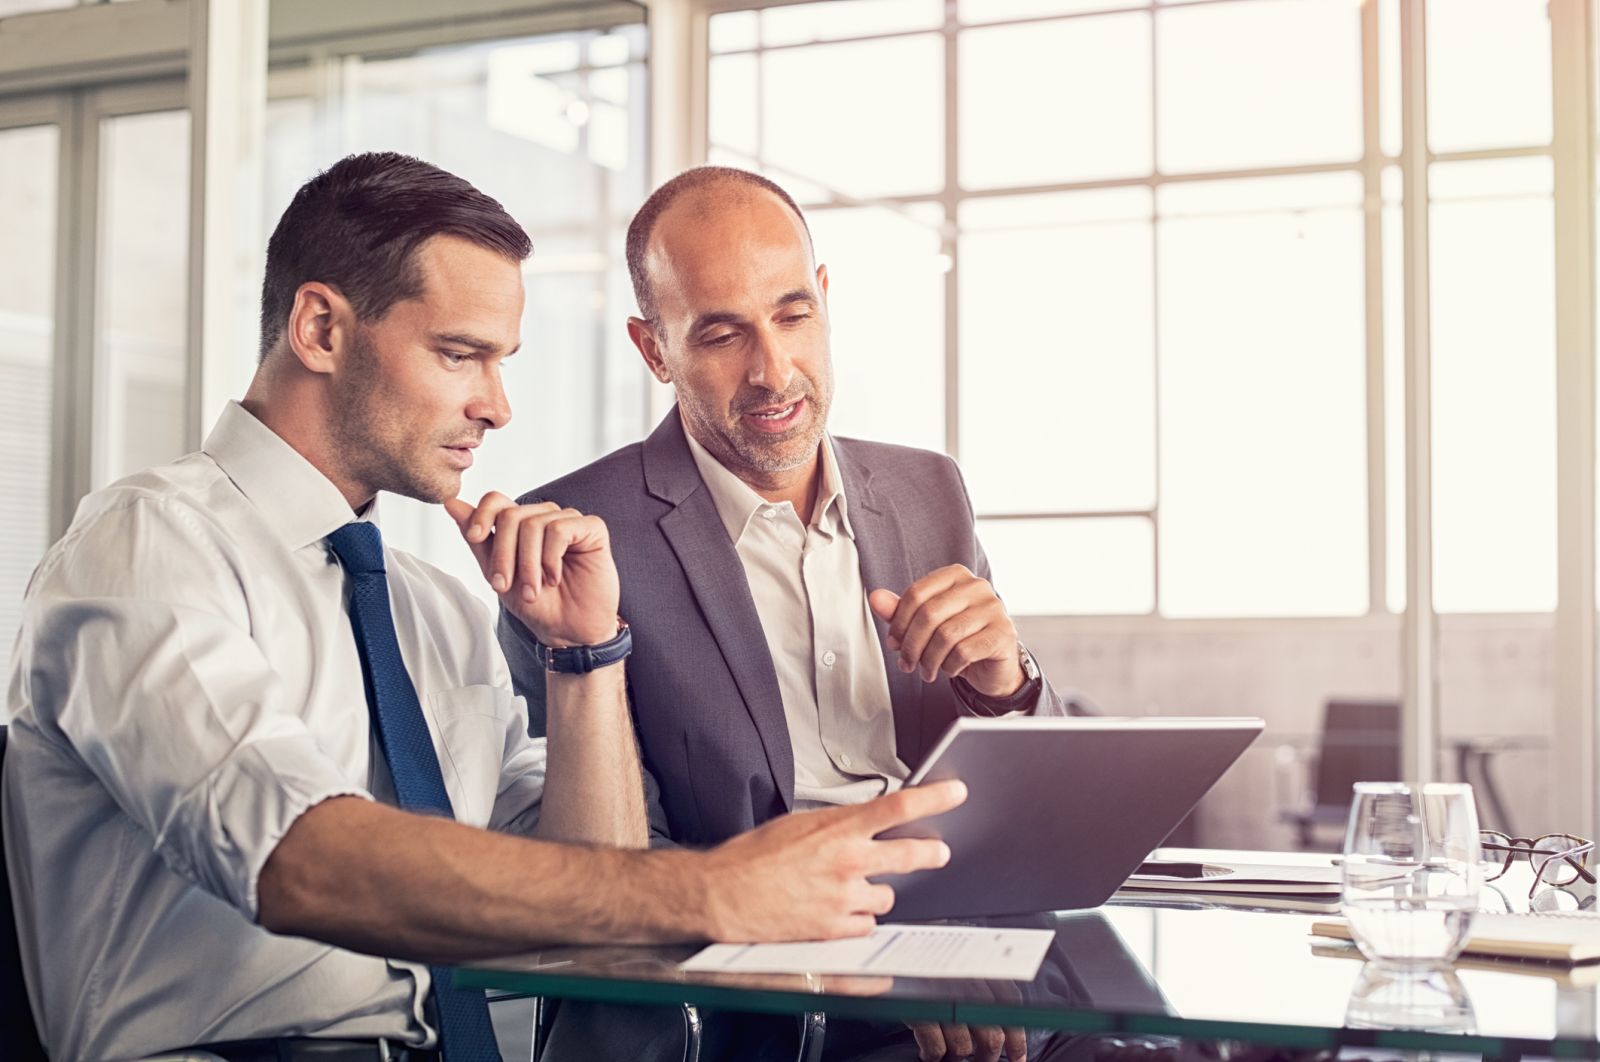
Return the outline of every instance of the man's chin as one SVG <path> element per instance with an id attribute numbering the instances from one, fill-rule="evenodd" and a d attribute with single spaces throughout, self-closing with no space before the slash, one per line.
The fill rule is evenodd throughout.
<path id="1" fill-rule="evenodd" d="M 815 457 L 821 437 L 813 438 L 801 437 L 776 440 L 764 437 L 759 444 L 748 438 L 741 450 L 741 456 L 748 465 L 764 473 L 773 474 L 788 472 L 804 466 Z"/>
<path id="2" fill-rule="evenodd" d="M 425 480 L 420 477 L 410 478 L 403 483 L 384 488 L 389 491 L 428 504 L 441 504 L 445 501 L 459 496 L 462 476 L 458 473 L 439 476 Z"/>

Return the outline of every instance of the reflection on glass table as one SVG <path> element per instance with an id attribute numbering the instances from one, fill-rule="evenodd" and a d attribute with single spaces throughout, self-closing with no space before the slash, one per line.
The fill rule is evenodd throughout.
<path id="1" fill-rule="evenodd" d="M 1395 775 L 1370 770 L 1376 764 L 1399 761 L 1398 702 L 1391 701 L 1331 700 L 1327 706 L 1330 726 L 1347 716 L 1362 715 L 1352 730 L 1337 737 L 1342 742 L 1332 763 L 1324 760 L 1330 733 L 1269 735 L 1276 745 L 1274 787 L 1281 820 L 1297 825 L 1301 848 L 1334 850 L 1347 822 L 1350 800 L 1349 786 L 1355 781 L 1384 781 Z M 1480 797 L 1481 826 L 1510 834 L 1516 829 L 1494 766 L 1497 757 L 1516 753 L 1548 751 L 1549 740 L 1534 736 L 1457 735 L 1441 738 L 1441 746 L 1452 751 L 1458 780 L 1472 785 Z M 1381 718 L 1385 708 L 1390 719 Z"/>
<path id="2" fill-rule="evenodd" d="M 1350 998 L 1345 1024 L 1352 1029 L 1364 1028 L 1385 1030 L 1414 1029 L 1446 1033 L 1472 1033 L 1476 1031 L 1476 1019 L 1471 1000 L 1458 975 L 1451 969 L 1430 969 L 1411 971 L 1388 968 L 1370 962 L 1365 964 Z"/>
<path id="3" fill-rule="evenodd" d="M 1500 1057 L 1516 1054 L 1598 1057 L 1596 981 L 1569 969 L 1540 964 L 1462 960 L 1453 967 L 1474 1022 L 1443 1018 L 1452 989 L 1440 997 L 1437 986 L 1418 997 L 1420 1013 L 1402 1021 L 1394 990 L 1365 977 L 1359 952 L 1310 937 L 1315 914 L 1231 908 L 1223 902 L 1127 905 L 1118 898 L 1096 912 L 1042 914 L 1005 923 L 1053 928 L 1057 935 L 1038 977 L 1028 983 L 860 977 L 687 974 L 677 968 L 698 946 L 559 948 L 474 965 L 456 972 L 461 984 L 546 997 L 643 1004 L 692 1004 L 726 1010 L 797 1014 L 816 1011 L 840 1017 L 1018 1026 L 1119 1037 L 1177 1037 L 1189 1041 L 1231 1041 L 1320 1051 L 1349 1046 L 1460 1052 Z M 1528 910 L 1526 863 L 1507 874 L 1504 900 L 1515 910 Z M 1283 854 L 1210 852 L 1209 860 L 1268 861 Z M 1574 907 L 1593 892 L 1568 890 Z M 1385 1021 L 1406 1028 L 1374 1028 Z"/>

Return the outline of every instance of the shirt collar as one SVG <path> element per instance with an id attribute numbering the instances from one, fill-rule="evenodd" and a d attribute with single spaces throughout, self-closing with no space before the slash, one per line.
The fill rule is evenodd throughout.
<path id="1" fill-rule="evenodd" d="M 731 540 L 737 544 L 752 517 L 769 503 L 713 456 L 686 429 L 684 434 L 695 463 Z M 822 501 L 816 522 L 821 529 L 831 533 L 834 524 L 853 540 L 855 536 L 849 520 L 846 497 L 830 437 L 825 434 L 820 447 L 821 481 L 819 492 Z"/>
<path id="2" fill-rule="evenodd" d="M 328 478 L 285 440 L 235 401 L 230 401 L 201 447 L 257 509 L 262 518 L 293 551 L 319 541 L 338 528 L 357 519 L 341 492 Z M 359 517 L 376 522 L 377 504 L 375 499 Z"/>

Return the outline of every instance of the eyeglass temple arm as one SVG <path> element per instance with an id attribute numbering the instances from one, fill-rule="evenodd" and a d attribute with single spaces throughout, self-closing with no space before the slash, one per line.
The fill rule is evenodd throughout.
<path id="1" fill-rule="evenodd" d="M 1544 862 L 1539 865 L 1541 869 L 1551 861 L 1560 858 L 1569 863 L 1588 884 L 1600 883 L 1599 879 L 1574 857 L 1594 849 L 1594 842 L 1587 842 L 1562 852 L 1550 853 Z M 1525 845 L 1502 845 L 1486 841 L 1480 843 L 1481 850 L 1510 853 L 1525 852 L 1531 857 L 1537 854 L 1537 850 Z"/>
<path id="2" fill-rule="evenodd" d="M 1597 883 L 1597 878 L 1585 865 L 1573 857 L 1593 850 L 1594 846 L 1593 842 L 1589 842 L 1583 845 L 1562 854 L 1563 858 L 1576 870 L 1584 881 L 1592 885 Z"/>
<path id="3" fill-rule="evenodd" d="M 1538 877 L 1542 877 L 1544 868 L 1551 862 L 1559 858 L 1564 860 L 1576 870 L 1583 880 L 1590 884 L 1597 884 L 1597 877 L 1591 872 L 1575 857 L 1594 850 L 1594 842 L 1586 842 L 1560 852 L 1550 853 L 1544 861 L 1538 866 Z M 1491 846 L 1497 848 L 1501 846 Z"/>

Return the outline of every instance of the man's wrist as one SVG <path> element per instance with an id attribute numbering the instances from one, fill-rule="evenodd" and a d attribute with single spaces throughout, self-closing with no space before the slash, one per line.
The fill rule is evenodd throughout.
<path id="1" fill-rule="evenodd" d="M 1043 677 L 1030 651 L 1018 642 L 1018 665 L 1023 677 L 1022 681 L 1009 695 L 999 696 L 985 693 L 960 676 L 952 680 L 952 686 L 962 702 L 972 711 L 992 715 L 1002 715 L 1032 707 L 1037 701 L 1043 686 Z"/>
<path id="2" fill-rule="evenodd" d="M 662 904 L 653 914 L 653 931 L 665 940 L 715 941 L 725 939 L 725 929 L 718 924 L 712 908 L 717 906 L 718 884 L 714 862 L 707 851 L 678 849 L 643 852 L 643 859 L 654 871 L 643 876 L 647 895 Z"/>
<path id="3" fill-rule="evenodd" d="M 584 674 L 623 661 L 632 651 L 632 633 L 626 622 L 618 616 L 614 634 L 606 639 L 583 643 L 575 643 L 566 639 L 555 638 L 548 644 L 537 634 L 533 634 L 533 649 L 536 660 L 548 673 Z"/>

